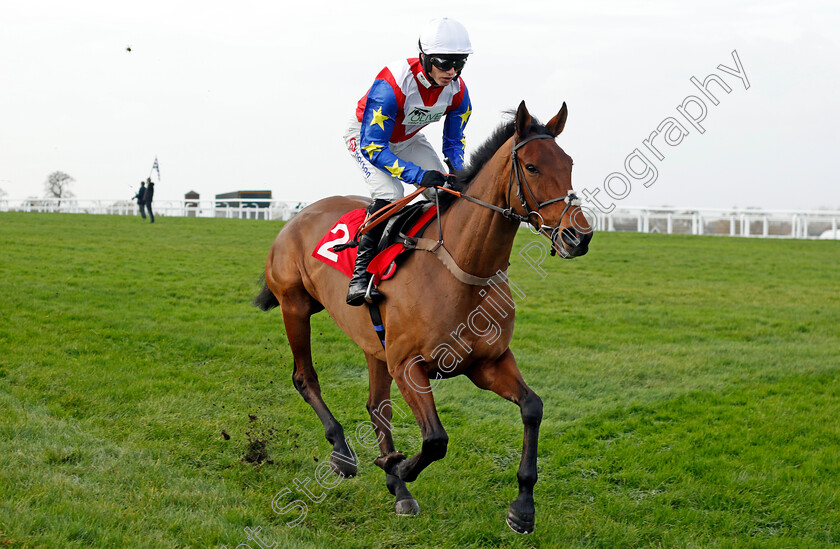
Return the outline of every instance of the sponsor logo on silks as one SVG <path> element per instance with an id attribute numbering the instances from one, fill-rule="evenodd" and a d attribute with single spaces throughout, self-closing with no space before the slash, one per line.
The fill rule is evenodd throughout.
<path id="1" fill-rule="evenodd" d="M 408 126 L 411 125 L 423 125 L 438 122 L 444 116 L 447 106 L 442 104 L 441 106 L 429 107 L 424 107 L 416 106 L 407 111 L 404 118 L 404 124 Z"/>
<path id="2" fill-rule="evenodd" d="M 354 138 L 351 138 L 348 144 L 348 149 L 352 152 L 356 152 L 357 148 L 357 140 L 354 136 Z"/>
<path id="3" fill-rule="evenodd" d="M 364 172 L 365 179 L 369 179 L 371 176 L 371 172 L 368 166 L 369 166 L 366 160 L 365 160 L 357 149 L 351 149 L 354 157 L 359 165 L 360 169 Z"/>
<path id="4" fill-rule="evenodd" d="M 420 83 L 426 88 L 430 88 L 432 85 L 422 72 L 418 72 L 416 76 Z"/>

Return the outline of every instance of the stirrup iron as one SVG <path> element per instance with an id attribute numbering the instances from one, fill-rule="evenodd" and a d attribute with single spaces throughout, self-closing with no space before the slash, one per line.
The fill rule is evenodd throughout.
<path id="1" fill-rule="evenodd" d="M 374 277 L 375 276 L 371 275 L 364 298 L 367 303 L 370 304 L 374 303 L 373 299 L 372 294 L 374 287 Z"/>

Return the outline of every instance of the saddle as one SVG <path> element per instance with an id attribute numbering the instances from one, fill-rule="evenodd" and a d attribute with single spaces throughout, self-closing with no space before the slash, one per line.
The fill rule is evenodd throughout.
<path id="1" fill-rule="evenodd" d="M 397 265 L 397 258 L 404 252 L 414 249 L 412 237 L 422 233 L 429 224 L 435 220 L 436 209 L 428 200 L 406 206 L 388 218 L 378 243 L 377 254 L 368 266 L 368 272 L 372 273 L 376 284 L 393 276 Z M 365 220 L 366 213 L 364 209 L 357 209 L 344 214 L 320 240 L 313 251 L 312 256 L 351 277 L 356 257 L 356 241 L 349 238 L 358 234 L 359 228 Z"/>
<path id="2" fill-rule="evenodd" d="M 377 254 L 383 251 L 389 246 L 393 244 L 405 244 L 407 239 L 425 229 L 433 220 L 435 216 L 432 216 L 418 229 L 413 230 L 415 225 L 432 206 L 431 202 L 427 201 L 421 201 L 404 207 L 388 219 L 377 247 Z M 406 234 L 410 232 L 414 233 L 411 236 Z"/>

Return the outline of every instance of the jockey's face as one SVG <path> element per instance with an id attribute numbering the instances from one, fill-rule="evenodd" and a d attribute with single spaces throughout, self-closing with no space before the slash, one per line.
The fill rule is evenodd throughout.
<path id="1" fill-rule="evenodd" d="M 454 67 L 446 71 L 440 69 L 432 64 L 431 69 L 431 73 L 430 75 L 437 85 L 444 87 L 448 85 L 453 79 L 457 77 L 457 73 Z"/>

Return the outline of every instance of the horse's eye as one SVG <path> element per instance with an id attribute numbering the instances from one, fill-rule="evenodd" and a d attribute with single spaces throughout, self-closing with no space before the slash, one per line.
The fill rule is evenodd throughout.
<path id="1" fill-rule="evenodd" d="M 535 166 L 536 165 L 530 164 L 525 165 L 526 169 L 529 173 L 535 174 L 539 173 L 539 169 Z"/>

